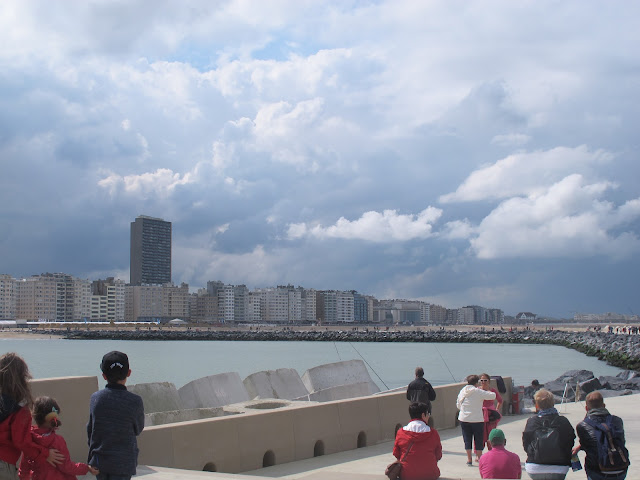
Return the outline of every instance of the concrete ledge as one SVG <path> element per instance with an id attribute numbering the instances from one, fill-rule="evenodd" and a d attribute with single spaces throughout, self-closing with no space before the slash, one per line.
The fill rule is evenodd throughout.
<path id="1" fill-rule="evenodd" d="M 268 465 L 277 465 L 371 446 L 394 439 L 397 428 L 407 423 L 407 402 L 404 391 L 400 391 L 330 402 L 295 405 L 278 409 L 252 412 L 247 409 L 242 415 L 148 427 L 139 438 L 141 464 L 184 469 L 201 470 L 207 466 L 215 471 L 235 473 L 258 469 Z M 457 423 L 456 397 L 464 384 L 453 384 L 435 387 L 437 398 L 433 405 L 434 426 L 438 429 L 454 428 Z M 510 386 L 510 378 L 506 378 L 505 383 Z M 508 399 L 509 391 L 504 396 Z"/>
<path id="2" fill-rule="evenodd" d="M 397 428 L 407 423 L 407 403 L 404 390 L 369 396 L 321 403 L 304 403 L 271 410 L 247 410 L 242 414 L 147 427 L 139 438 L 140 464 L 168 468 L 186 469 L 201 473 L 203 469 L 233 473 L 260 470 L 266 465 L 284 466 L 289 462 L 307 461 L 312 462 L 334 455 L 353 456 L 370 455 L 380 446 L 386 454 L 383 461 L 390 462 L 390 446 L 385 444 L 393 440 Z M 32 385 L 34 395 L 49 395 L 57 399 L 61 405 L 63 424 L 61 431 L 67 441 L 73 461 L 84 461 L 87 455 L 86 427 L 90 394 L 98 390 L 97 377 L 68 377 L 55 379 L 35 380 Z M 433 404 L 434 426 L 441 432 L 455 431 L 457 413 L 455 399 L 463 384 L 436 386 L 437 399 Z M 510 378 L 504 378 L 509 390 L 504 396 L 506 408 L 511 397 Z M 217 478 L 239 478 L 227 473 Z M 379 478 L 384 478 L 380 472 L 375 472 Z M 607 399 L 607 403 L 615 401 L 620 399 Z"/>

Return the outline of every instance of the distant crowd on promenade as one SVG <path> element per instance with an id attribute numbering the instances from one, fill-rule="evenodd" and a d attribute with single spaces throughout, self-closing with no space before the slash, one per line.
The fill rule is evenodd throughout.
<path id="1" fill-rule="evenodd" d="M 633 325 L 621 326 L 617 326 L 607 325 L 605 326 L 596 325 L 587 327 L 587 331 L 601 332 L 603 331 L 610 334 L 635 335 L 640 334 L 640 327 Z"/>
<path id="2" fill-rule="evenodd" d="M 524 471 L 533 480 L 564 480 L 569 470 L 577 471 L 583 469 L 577 453 L 581 450 L 586 453 L 584 469 L 587 480 L 625 480 L 630 465 L 622 419 L 608 412 L 600 391 L 590 392 L 586 398 L 586 416 L 574 429 L 569 421 L 557 412 L 553 393 L 538 386 L 534 396 L 536 414 L 528 419 L 522 435 L 522 444 L 527 455 Z M 498 389 L 491 387 L 489 374 L 469 375 L 456 400 L 468 467 L 477 466 L 482 479 L 522 479 L 521 460 L 517 454 L 506 449 L 507 440 L 503 431 L 497 427 L 500 421 L 502 403 L 500 377 L 496 377 Z M 387 475 L 392 480 L 435 480 L 441 477 L 438 462 L 442 457 L 442 445 L 437 430 L 431 426 L 431 404 L 436 398 L 436 392 L 424 376 L 424 370 L 419 366 L 415 372 L 415 378 L 407 387 L 406 397 L 410 401 L 409 414 L 411 421 L 397 432 L 392 454 L 398 459 L 387 468 Z M 487 453 L 482 454 L 486 445 Z"/>

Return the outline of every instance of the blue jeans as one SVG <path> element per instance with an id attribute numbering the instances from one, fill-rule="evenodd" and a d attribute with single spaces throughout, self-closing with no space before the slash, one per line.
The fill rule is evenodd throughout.
<path id="1" fill-rule="evenodd" d="M 105 474 L 101 473 L 96 476 L 97 480 L 129 480 L 131 479 L 131 475 L 121 475 Z"/>
<path id="2" fill-rule="evenodd" d="M 586 469 L 587 479 L 590 480 L 624 480 L 626 477 L 627 471 L 618 474 L 610 475 L 606 475 L 600 472 L 596 472 Z"/>

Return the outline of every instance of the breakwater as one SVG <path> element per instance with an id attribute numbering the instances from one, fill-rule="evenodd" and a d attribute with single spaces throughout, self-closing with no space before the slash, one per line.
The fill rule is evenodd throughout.
<path id="1" fill-rule="evenodd" d="M 52 330 L 45 333 L 61 335 L 68 339 L 103 340 L 169 341 L 173 340 L 218 341 L 296 341 L 319 342 L 399 342 L 422 343 L 503 343 L 526 344 L 546 344 L 564 346 L 598 358 L 610 364 L 624 369 L 640 371 L 640 335 L 622 335 L 594 332 L 569 332 L 557 330 L 546 331 L 524 330 L 512 331 L 500 330 L 465 332 L 438 330 L 392 331 L 361 328 L 351 330 L 301 331 L 289 329 L 273 330 L 254 330 L 244 331 L 196 329 L 182 330 L 167 328 L 156 330 L 98 330 L 94 329 L 61 331 Z"/>

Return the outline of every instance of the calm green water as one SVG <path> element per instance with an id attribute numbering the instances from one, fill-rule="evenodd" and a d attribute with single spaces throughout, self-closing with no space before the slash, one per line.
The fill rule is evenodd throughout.
<path id="1" fill-rule="evenodd" d="M 617 374 L 620 370 L 596 359 L 563 347 L 542 345 L 418 343 L 263 342 L 193 341 L 133 341 L 38 339 L 0 339 L 0 353 L 14 351 L 25 358 L 35 378 L 71 376 L 100 375 L 99 364 L 103 354 L 111 350 L 121 350 L 129 355 L 132 371 L 130 384 L 166 381 L 174 383 L 178 388 L 194 379 L 219 373 L 235 371 L 243 378 L 254 372 L 282 368 L 295 368 L 301 375 L 309 368 L 323 364 L 352 359 L 363 359 L 369 364 L 371 376 L 381 389 L 405 386 L 413 377 L 413 369 L 419 365 L 424 367 L 426 379 L 436 385 L 462 380 L 467 374 L 487 372 L 492 375 L 512 376 L 516 385 L 528 385 L 534 377 L 543 382 L 554 379 L 569 369 L 585 369 L 593 371 L 596 376 Z"/>

